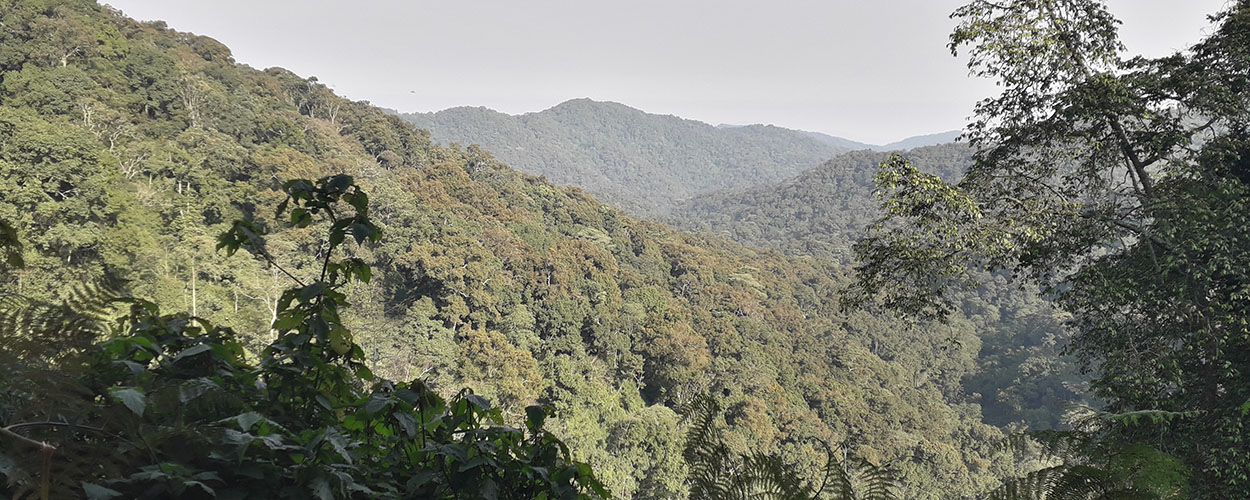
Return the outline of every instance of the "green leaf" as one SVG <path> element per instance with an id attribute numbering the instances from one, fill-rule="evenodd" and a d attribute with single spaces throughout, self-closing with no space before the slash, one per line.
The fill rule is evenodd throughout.
<path id="1" fill-rule="evenodd" d="M 539 405 L 530 405 L 525 408 L 527 417 L 526 424 L 527 428 L 533 433 L 537 433 L 543 427 L 545 420 L 549 414 L 549 408 Z"/>
<path id="2" fill-rule="evenodd" d="M 313 298 L 321 294 L 326 288 L 326 284 L 319 282 L 317 282 L 300 289 L 298 297 L 300 301 L 305 303 L 310 301 Z"/>
<path id="3" fill-rule="evenodd" d="M 171 361 L 176 362 L 184 358 L 190 357 L 205 352 L 210 351 L 212 347 L 207 344 L 200 344 L 184 350 L 173 357 Z"/>
<path id="4" fill-rule="evenodd" d="M 311 482 L 310 487 L 317 498 L 321 500 L 334 500 L 332 491 L 328 481 L 323 477 L 316 477 Z"/>
<path id="5" fill-rule="evenodd" d="M 262 415 L 256 412 L 247 412 L 234 417 L 242 431 L 250 431 L 251 427 L 265 418 Z"/>
<path id="6" fill-rule="evenodd" d="M 135 388 L 127 388 L 112 391 L 112 396 L 119 400 L 136 415 L 141 417 L 144 413 L 146 405 L 146 398 L 144 394 Z"/>
<path id="7" fill-rule="evenodd" d="M 417 423 L 415 418 L 412 414 L 405 412 L 395 412 L 393 416 L 403 429 L 408 438 L 412 438 L 416 436 L 417 430 Z"/>
<path id="8" fill-rule="evenodd" d="M 363 411 L 368 414 L 375 414 L 386 408 L 391 402 L 389 398 L 374 396 L 369 399 L 369 401 L 363 406 Z"/>
<path id="9" fill-rule="evenodd" d="M 220 389 L 219 385 L 211 380 L 206 378 L 198 378 L 183 383 L 179 388 L 179 403 L 186 403 L 195 399 L 213 390 Z"/>
<path id="10" fill-rule="evenodd" d="M 82 485 L 85 495 L 88 500 L 106 500 L 120 496 L 122 496 L 120 492 L 101 486 L 91 483 L 83 482 Z"/>

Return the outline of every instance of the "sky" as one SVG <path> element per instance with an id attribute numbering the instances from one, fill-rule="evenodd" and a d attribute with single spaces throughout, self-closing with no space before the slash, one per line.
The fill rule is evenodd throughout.
<path id="1" fill-rule="evenodd" d="M 512 114 L 539 111 L 573 98 L 615 101 L 653 113 L 670 114 L 714 124 L 767 124 L 820 132 L 878 145 L 910 136 L 960 129 L 967 121 L 975 102 L 996 92 L 992 82 L 969 77 L 964 60 L 951 55 L 945 44 L 955 22 L 948 17 L 964 0 L 242 0 L 102 0 L 138 20 L 165 20 L 172 28 L 212 37 L 230 47 L 237 61 L 258 68 L 279 66 L 306 77 L 315 76 L 342 96 L 405 112 L 434 111 L 456 106 L 482 106 Z M 1131 53 L 1159 56 L 1195 43 L 1209 28 L 1206 16 L 1219 10 L 1228 0 L 1109 0 L 1110 10 L 1122 20 L 1121 36 Z"/>

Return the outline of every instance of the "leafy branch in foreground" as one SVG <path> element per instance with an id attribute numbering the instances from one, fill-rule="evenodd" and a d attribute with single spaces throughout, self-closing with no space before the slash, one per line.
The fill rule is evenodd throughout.
<path id="1" fill-rule="evenodd" d="M 684 453 L 689 469 L 688 482 L 691 500 L 737 500 L 758 499 L 783 500 L 896 500 L 895 492 L 900 486 L 896 477 L 888 470 L 860 458 L 837 452 L 825 443 L 826 461 L 818 483 L 800 477 L 794 466 L 781 457 L 756 451 L 746 455 L 733 453 L 721 438 L 715 422 L 721 411 L 718 403 L 709 396 L 700 396 L 689 404 L 687 418 L 692 420 Z"/>
<path id="2" fill-rule="evenodd" d="M 364 365 L 362 353 L 338 315 L 348 305 L 341 289 L 352 280 L 370 281 L 370 267 L 358 258 L 334 259 L 334 253 L 350 237 L 359 244 L 379 239 L 380 233 L 368 217 L 368 199 L 349 176 L 338 175 L 315 181 L 292 181 L 283 186 L 288 198 L 278 211 L 297 226 L 328 225 L 320 276 L 283 293 L 274 327 L 279 335 L 263 353 L 259 365 L 249 364 L 233 330 L 187 314 L 162 315 L 155 303 L 133 298 L 111 298 L 110 303 L 127 307 L 129 311 L 110 325 L 100 324 L 107 337 L 50 364 L 7 354 L 0 362 L 0 456 L 0 493 L 16 499 L 72 498 L 418 498 L 585 499 L 609 497 L 588 466 L 572 460 L 568 448 L 542 427 L 552 410 L 537 405 L 527 408 L 524 429 L 505 426 L 502 412 L 468 390 L 447 401 L 418 381 L 403 383 L 375 378 Z M 239 222 L 219 240 L 230 254 L 242 248 L 278 265 L 264 250 L 264 235 L 252 224 Z M 39 337 L 61 327 L 57 321 L 28 322 L 27 333 Z"/>
<path id="3" fill-rule="evenodd" d="M 1035 446 L 1041 446 L 1040 458 L 1050 464 L 1023 476 L 1006 480 L 1003 485 L 984 496 L 985 500 L 1051 499 L 1094 500 L 1177 500 L 1189 498 L 1189 472 L 1179 459 L 1148 445 L 1117 440 L 1115 436 L 1127 432 L 1138 432 L 1149 426 L 1167 425 L 1194 418 L 1197 414 L 1159 411 L 1140 411 L 1115 414 L 1080 407 L 1067 418 L 1073 429 L 1061 431 L 1036 431 L 1012 435 L 1002 445 L 1024 452 Z"/>

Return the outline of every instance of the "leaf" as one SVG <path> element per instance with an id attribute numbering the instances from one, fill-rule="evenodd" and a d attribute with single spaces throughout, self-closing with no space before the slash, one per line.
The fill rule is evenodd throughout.
<path id="1" fill-rule="evenodd" d="M 0 453 L 0 476 L 11 476 L 16 468 L 16 463 L 10 458 L 6 455 Z"/>
<path id="2" fill-rule="evenodd" d="M 198 378 L 183 383 L 179 388 L 179 402 L 186 403 L 195 399 L 215 389 L 220 389 L 220 386 L 211 380 L 206 378 Z"/>
<path id="3" fill-rule="evenodd" d="M 417 423 L 414 416 L 405 412 L 395 412 L 393 416 L 403 429 L 408 438 L 412 438 L 416 436 L 417 430 Z"/>
<path id="4" fill-rule="evenodd" d="M 369 400 L 363 407 L 363 411 L 368 414 L 375 414 L 386 408 L 391 402 L 389 398 L 377 396 L 372 396 Z"/>
<path id="5" fill-rule="evenodd" d="M 317 282 L 299 289 L 298 297 L 300 301 L 305 303 L 310 301 L 310 300 L 323 292 L 326 288 L 325 283 Z"/>
<path id="6" fill-rule="evenodd" d="M 173 357 L 171 361 L 176 362 L 184 358 L 193 356 L 211 350 L 211 346 L 207 344 L 200 344 L 184 350 Z"/>
<path id="7" fill-rule="evenodd" d="M 356 192 L 351 192 L 344 196 L 344 199 L 356 209 L 357 213 L 363 214 L 367 211 L 368 199 L 367 194 L 362 191 L 358 191 Z"/>
<path id="8" fill-rule="evenodd" d="M 299 326 L 305 318 L 303 312 L 297 310 L 295 311 L 284 311 L 274 322 L 272 326 L 273 329 L 279 331 L 285 331 L 292 330 Z"/>
<path id="9" fill-rule="evenodd" d="M 433 470 L 427 469 L 419 469 L 410 476 L 405 486 L 410 494 L 422 489 L 428 484 L 435 480 L 437 476 Z"/>
<path id="10" fill-rule="evenodd" d="M 488 400 L 487 400 L 481 396 L 470 393 L 464 396 L 464 399 L 481 411 L 485 411 L 490 410 L 491 406 Z"/>
<path id="11" fill-rule="evenodd" d="M 499 496 L 499 491 L 498 486 L 494 480 L 488 477 L 484 481 L 479 489 L 480 498 L 487 500 L 497 500 Z"/>
<path id="12" fill-rule="evenodd" d="M 256 412 L 248 412 L 238 415 L 235 419 L 240 427 L 244 432 L 249 431 L 254 424 L 264 419 L 263 416 Z"/>
<path id="13" fill-rule="evenodd" d="M 531 405 L 526 407 L 525 411 L 527 416 L 526 423 L 527 428 L 533 433 L 536 433 L 541 430 L 546 419 L 549 414 L 549 408 L 539 405 Z"/>
<path id="14" fill-rule="evenodd" d="M 141 417 L 144 413 L 146 405 L 146 396 L 138 390 L 133 388 L 124 388 L 126 389 L 114 390 L 111 395 L 119 400 L 136 415 Z"/>
<path id="15" fill-rule="evenodd" d="M 321 500 L 333 500 L 333 496 L 331 488 L 328 481 L 323 477 L 316 477 L 311 482 L 310 487 L 317 498 Z"/>
<path id="16" fill-rule="evenodd" d="M 82 485 L 85 495 L 88 500 L 105 500 L 120 496 L 122 496 L 120 492 L 91 483 L 83 482 Z"/>

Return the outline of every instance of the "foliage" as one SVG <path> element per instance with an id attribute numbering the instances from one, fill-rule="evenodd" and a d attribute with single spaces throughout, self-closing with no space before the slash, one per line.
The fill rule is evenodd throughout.
<path id="1" fill-rule="evenodd" d="M 0 292 L 55 306 L 75 296 L 78 285 L 117 276 L 121 295 L 149 298 L 165 316 L 182 313 L 235 332 L 248 366 L 283 366 L 281 354 L 266 351 L 277 338 L 330 335 L 314 348 L 345 360 L 333 347 L 342 334 L 273 329 L 291 274 L 308 286 L 321 279 L 329 222 L 299 227 L 270 210 L 288 197 L 281 180 L 348 174 L 369 194 L 369 217 L 388 237 L 349 252 L 372 269 L 368 283 L 352 277 L 340 290 L 351 309 L 330 298 L 289 304 L 302 312 L 339 310 L 338 320 L 361 350 L 350 358 L 391 381 L 419 379 L 446 401 L 468 386 L 493 403 L 506 424 L 523 428 L 526 407 L 541 402 L 557 409 L 547 426 L 617 497 L 680 498 L 685 490 L 678 406 L 698 393 L 727 391 L 725 441 L 735 452 L 784 453 L 807 468 L 821 462 L 813 437 L 836 443 L 855 436 L 855 455 L 896 465 L 912 496 L 931 499 L 951 492 L 972 495 L 1013 469 L 1006 454 L 991 447 L 999 435 L 957 389 L 978 344 L 967 324 L 933 337 L 927 327 L 839 306 L 838 292 L 849 281 L 834 264 L 754 249 L 629 217 L 576 189 L 564 188 L 510 169 L 479 148 L 439 148 L 421 131 L 368 104 L 341 99 L 320 82 L 276 68 L 260 71 L 233 62 L 227 48 L 208 38 L 132 20 L 87 0 L 0 0 L 0 215 L 21 237 L 24 268 L 0 272 Z M 231 258 L 216 249 L 216 234 L 249 229 L 264 238 L 269 260 Z M 358 365 L 327 366 L 326 377 L 355 376 Z M 45 36 L 50 21 L 67 35 L 55 43 Z M 291 415 L 328 414 L 324 409 L 299 407 Z M 341 220 L 355 217 L 350 203 L 342 203 Z"/>
<path id="2" fill-rule="evenodd" d="M 22 384 L 7 385 L 4 395 L 13 418 L 5 418 L 3 432 L 10 439 L 0 450 L 9 495 L 18 498 L 157 498 L 588 498 L 609 496 L 585 463 L 572 462 L 568 448 L 543 428 L 551 408 L 528 406 L 524 429 L 506 427 L 501 412 L 467 390 L 448 402 L 419 381 L 401 384 L 374 377 L 363 363 L 363 353 L 341 321 L 339 311 L 347 306 L 342 290 L 353 280 L 370 281 L 370 268 L 357 258 L 332 259 L 348 235 L 358 243 L 377 240 L 381 233 L 368 216 L 368 197 L 344 174 L 316 181 L 294 180 L 283 185 L 288 197 L 277 211 L 295 226 L 328 226 L 320 277 L 282 293 L 273 329 L 279 332 L 256 367 L 248 363 L 234 331 L 186 314 L 161 315 L 155 303 L 129 298 L 112 300 L 129 306 L 106 339 L 55 365 L 75 373 L 71 383 L 82 397 L 67 406 L 40 397 Z M 254 225 L 240 220 L 218 243 L 230 254 L 242 247 L 277 266 Z M 58 331 L 81 322 L 69 313 L 52 315 L 68 321 L 13 320 L 33 330 Z M 19 368 L 9 381 L 36 374 Z M 355 215 L 339 217 L 347 204 Z M 40 471 L 26 467 L 41 462 Z"/>
<path id="3" fill-rule="evenodd" d="M 998 426 L 1022 421 L 1033 429 L 1058 428 L 1065 406 L 1086 401 L 1086 382 L 1072 358 L 1059 356 L 1069 336 L 1061 324 L 1064 318 L 1049 301 L 1038 298 L 1036 286 L 1020 290 L 1001 274 L 973 273 L 980 284 L 976 290 L 953 290 L 959 318 L 951 318 L 948 326 L 927 328 L 948 331 L 969 327 L 969 333 L 950 332 L 941 336 L 960 342 L 975 335 L 981 341 L 974 368 L 966 373 L 948 366 L 941 376 L 963 381 L 949 391 L 952 398 L 965 394 L 980 403 L 985 421 Z M 676 208 L 672 223 L 681 228 L 723 235 L 746 244 L 780 249 L 788 254 L 810 256 L 850 264 L 853 259 L 852 245 L 883 212 L 875 193 L 874 172 L 893 155 L 887 152 L 857 151 L 842 154 L 818 167 L 787 181 L 740 190 L 702 195 Z M 972 164 L 972 150 L 964 144 L 956 143 L 912 149 L 898 154 L 921 172 L 948 181 L 956 179 Z M 907 367 L 917 366 L 916 358 L 943 356 L 956 359 L 957 351 L 893 334 L 875 341 L 907 354 L 893 357 L 893 361 Z"/>
<path id="4" fill-rule="evenodd" d="M 1179 460 L 1146 444 L 1122 445 L 1107 437 L 1114 429 L 1131 432 L 1139 429 L 1144 422 L 1156 424 L 1186 419 L 1194 415 L 1158 411 L 1112 414 L 1082 408 L 1068 416 L 1072 428 L 1062 431 L 1040 431 L 1015 435 L 1005 441 L 1006 445 L 1024 449 L 1033 443 L 1042 447 L 1041 457 L 1048 465 L 1021 477 L 1009 479 L 1001 486 L 984 497 L 988 500 L 1007 500 L 1040 498 L 1093 500 L 1126 499 L 1155 500 L 1189 498 L 1188 472 Z"/>
<path id="5" fill-rule="evenodd" d="M 695 197 L 674 208 L 673 223 L 683 229 L 721 234 L 740 242 L 763 247 L 776 247 L 788 253 L 834 259 L 842 263 L 850 263 L 854 256 L 851 246 L 871 223 L 881 215 L 881 208 L 873 193 L 875 168 L 890 158 L 891 153 L 864 150 L 843 153 L 793 178 L 740 190 L 714 192 Z M 971 163 L 972 150 L 963 144 L 951 143 L 919 148 L 900 153 L 923 171 L 948 180 L 958 178 Z"/>
<path id="6" fill-rule="evenodd" d="M 690 468 L 688 479 L 691 500 L 729 500 L 744 499 L 799 500 L 894 500 L 900 486 L 896 477 L 886 469 L 843 452 L 842 458 L 825 443 L 824 467 L 819 470 L 819 481 L 802 480 L 795 466 L 777 455 L 754 451 L 749 454 L 734 454 L 720 436 L 715 422 L 721 412 L 719 404 L 709 396 L 700 396 L 691 403 L 686 417 L 693 421 L 688 432 L 684 455 Z"/>
<path id="7" fill-rule="evenodd" d="M 879 176 L 889 215 L 856 249 L 863 260 L 861 285 L 868 294 L 910 311 L 941 316 L 953 309 L 951 287 L 968 282 L 973 270 L 1011 270 L 1040 284 L 1071 316 L 1075 334 L 1070 349 L 1095 376 L 1091 385 L 1112 411 L 1199 411 L 1198 417 L 1178 422 L 1152 424 L 1156 432 L 1115 437 L 1177 456 L 1192 472 L 1193 495 L 1198 498 L 1240 498 L 1250 491 L 1250 463 L 1245 454 L 1245 406 L 1250 397 L 1245 289 L 1250 279 L 1246 249 L 1246 175 L 1247 85 L 1250 62 L 1245 50 L 1250 4 L 1240 0 L 1212 19 L 1218 24 L 1206 39 L 1186 52 L 1159 59 L 1120 59 L 1115 20 L 1100 2 L 1081 0 L 1023 0 L 1000 3 L 977 1 L 955 12 L 962 23 L 952 36 L 952 50 L 968 47 L 972 72 L 999 80 L 1004 93 L 977 105 L 978 116 L 967 133 L 977 161 L 955 186 L 937 182 L 901 161 L 889 163 Z"/>

